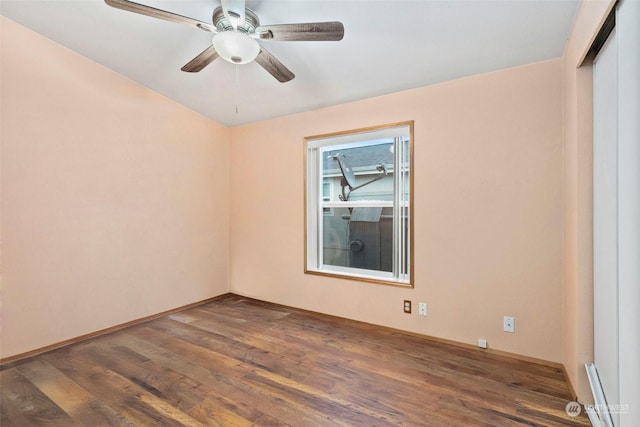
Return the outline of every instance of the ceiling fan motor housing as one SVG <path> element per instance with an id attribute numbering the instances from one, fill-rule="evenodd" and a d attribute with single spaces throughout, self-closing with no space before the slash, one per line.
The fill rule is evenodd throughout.
<path id="1" fill-rule="evenodd" d="M 237 24 L 237 31 L 250 34 L 254 33 L 256 29 L 260 24 L 258 16 L 250 9 L 246 8 L 245 11 L 245 21 Z M 221 32 L 230 31 L 234 30 L 232 23 L 225 15 L 222 7 L 218 6 L 213 12 L 212 21 L 217 30 Z"/>

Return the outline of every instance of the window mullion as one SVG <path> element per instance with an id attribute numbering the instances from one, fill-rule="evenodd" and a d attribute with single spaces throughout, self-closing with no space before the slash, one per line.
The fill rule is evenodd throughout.
<path id="1" fill-rule="evenodd" d="M 393 215 L 393 234 L 392 238 L 394 242 L 392 260 L 393 258 L 392 269 L 393 275 L 395 279 L 399 278 L 401 270 L 400 268 L 401 250 L 401 236 L 400 229 L 401 219 L 399 215 L 399 206 L 401 206 L 401 194 L 400 163 L 399 138 L 395 136 L 393 145 L 394 149 L 394 163 L 393 168 L 394 192 Z"/>
<path id="2" fill-rule="evenodd" d="M 402 250 L 401 267 L 401 274 L 400 278 L 405 279 L 408 277 L 410 257 L 408 252 L 410 235 L 407 231 L 410 223 L 410 211 L 409 207 L 411 202 L 410 197 L 410 173 L 409 166 L 410 162 L 407 141 L 401 137 L 399 149 L 401 153 L 400 168 L 399 175 L 402 181 L 401 196 L 402 204 L 400 208 L 400 214 L 402 219 L 400 228 L 402 237 L 401 252 Z"/>
<path id="3" fill-rule="evenodd" d="M 323 208 L 323 180 L 322 165 L 323 157 L 321 148 L 314 150 L 316 155 L 315 164 L 318 171 L 314 174 L 315 180 L 315 189 L 316 193 L 314 198 L 316 202 L 316 207 L 314 215 L 315 217 L 317 234 L 316 239 L 317 243 L 316 246 L 316 260 L 318 268 L 322 268 L 324 263 L 323 238 L 324 233 Z"/>

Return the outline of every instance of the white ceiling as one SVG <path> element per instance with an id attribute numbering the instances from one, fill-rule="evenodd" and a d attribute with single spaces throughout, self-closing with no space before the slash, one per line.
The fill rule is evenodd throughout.
<path id="1" fill-rule="evenodd" d="M 561 56 L 580 0 L 247 0 L 247 6 L 257 13 L 262 24 L 341 21 L 345 28 L 344 40 L 337 42 L 260 42 L 297 76 L 289 83 L 280 83 L 257 64 L 232 65 L 219 58 L 199 73 L 185 73 L 179 69 L 211 44 L 211 34 L 188 26 L 160 20 L 109 7 L 101 0 L 1 0 L 0 7 L 1 14 L 101 64 L 222 124 L 234 126 L 422 86 L 462 77 L 554 58 Z M 133 0 L 141 3 L 207 22 L 221 0 Z"/>

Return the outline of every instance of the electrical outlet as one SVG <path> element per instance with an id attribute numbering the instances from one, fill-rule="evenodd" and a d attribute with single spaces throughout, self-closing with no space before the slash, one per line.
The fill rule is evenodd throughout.
<path id="1" fill-rule="evenodd" d="M 419 315 L 422 316 L 427 316 L 427 303 L 421 302 L 419 304 Z"/>
<path id="2" fill-rule="evenodd" d="M 404 313 L 408 313 L 409 314 L 412 312 L 411 307 L 411 301 L 409 300 L 404 300 Z"/>
<path id="3" fill-rule="evenodd" d="M 504 319 L 503 328 L 505 332 L 514 333 L 515 331 L 515 318 L 513 317 L 505 316 Z"/>
<path id="4" fill-rule="evenodd" d="M 488 345 L 487 340 L 483 339 L 478 339 L 478 347 L 485 349 L 489 348 L 488 347 Z"/>

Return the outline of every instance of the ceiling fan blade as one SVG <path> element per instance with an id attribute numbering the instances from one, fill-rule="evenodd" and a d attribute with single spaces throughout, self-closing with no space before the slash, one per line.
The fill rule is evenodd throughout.
<path id="1" fill-rule="evenodd" d="M 287 68 L 274 56 L 262 47 L 261 46 L 261 50 L 255 60 L 260 65 L 280 82 L 284 83 L 293 79 L 296 76 Z"/>
<path id="2" fill-rule="evenodd" d="M 245 0 L 221 0 L 221 4 L 225 15 L 227 19 L 231 22 L 235 30 L 238 25 L 244 24 L 245 20 L 245 8 L 246 10 Z"/>
<path id="3" fill-rule="evenodd" d="M 137 3 L 127 0 L 105 0 L 106 4 L 112 7 L 164 20 L 188 25 L 207 31 L 215 33 L 217 31 L 213 25 L 191 18 L 176 14 L 166 11 Z"/>
<path id="4" fill-rule="evenodd" d="M 281 41 L 337 41 L 342 40 L 344 33 L 344 25 L 340 22 L 319 22 L 315 23 L 284 24 L 259 26 L 255 31 L 263 39 L 269 39 Z"/>
<path id="5" fill-rule="evenodd" d="M 184 66 L 181 69 L 182 71 L 187 72 L 199 72 L 212 62 L 219 56 L 213 46 L 206 49 Z"/>

